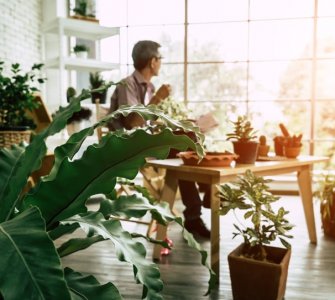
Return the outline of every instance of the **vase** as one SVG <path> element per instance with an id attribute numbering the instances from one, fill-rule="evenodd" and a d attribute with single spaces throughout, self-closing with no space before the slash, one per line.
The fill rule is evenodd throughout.
<path id="1" fill-rule="evenodd" d="M 300 155 L 301 150 L 301 146 L 299 147 L 294 147 L 284 146 L 283 151 L 284 156 L 286 156 L 288 158 L 295 158 Z"/>
<path id="2" fill-rule="evenodd" d="M 285 294 L 289 263 L 292 250 L 288 249 L 275 247 L 265 246 L 269 261 L 261 261 L 241 256 L 244 244 L 242 244 L 228 255 L 228 260 L 231 280 L 232 290 L 234 300 L 248 300 L 252 299 L 263 300 L 279 300 L 283 299 Z"/>

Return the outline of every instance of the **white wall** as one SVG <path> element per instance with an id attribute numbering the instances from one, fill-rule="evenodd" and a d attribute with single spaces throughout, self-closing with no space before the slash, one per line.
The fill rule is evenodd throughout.
<path id="1" fill-rule="evenodd" d="M 20 63 L 24 71 L 27 70 L 35 63 L 40 63 L 42 59 L 41 52 L 41 35 L 42 13 L 42 0 L 0 0 L 0 60 L 4 60 L 6 67 L 12 63 Z"/>

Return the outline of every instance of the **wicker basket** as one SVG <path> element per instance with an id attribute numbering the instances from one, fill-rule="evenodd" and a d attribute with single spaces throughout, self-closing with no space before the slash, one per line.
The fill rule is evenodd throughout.
<path id="1" fill-rule="evenodd" d="M 9 147 L 14 144 L 19 144 L 19 143 L 24 141 L 28 143 L 30 142 L 31 131 L 30 130 L 27 130 L 23 131 L 0 131 L 0 147 Z"/>

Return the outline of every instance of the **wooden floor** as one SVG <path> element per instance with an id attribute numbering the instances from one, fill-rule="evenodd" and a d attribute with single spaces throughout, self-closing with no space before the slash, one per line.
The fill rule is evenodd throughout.
<path id="1" fill-rule="evenodd" d="M 296 196 L 282 196 L 279 205 L 283 205 L 286 209 L 290 211 L 289 220 L 296 225 L 293 231 L 294 238 L 291 242 L 292 246 L 292 255 L 290 263 L 285 299 L 290 300 L 324 300 L 335 300 L 335 241 L 324 237 L 321 230 L 318 203 L 315 204 L 315 210 L 318 238 L 318 245 L 309 244 L 307 231 L 300 198 Z M 232 299 L 229 275 L 226 258 L 228 253 L 242 241 L 231 239 L 232 223 L 237 221 L 232 214 L 231 216 L 221 217 L 221 264 L 220 283 L 217 289 L 208 296 L 203 296 L 206 291 L 208 272 L 204 267 L 200 266 L 198 254 L 187 246 L 181 236 L 181 229 L 174 223 L 169 229 L 169 236 L 174 242 L 174 251 L 168 256 L 163 258 L 159 264 L 161 275 L 165 285 L 163 293 L 164 299 L 193 299 Z M 73 268 L 77 271 L 94 274 L 101 282 L 112 281 L 119 289 L 125 299 L 140 299 L 142 287 L 134 282 L 131 266 L 119 262 L 115 257 L 112 243 L 104 242 L 95 245 L 86 250 L 63 259 L 64 264 Z M 126 223 L 127 229 L 144 233 L 147 228 L 143 225 Z M 209 209 L 203 209 L 203 218 L 209 225 Z M 148 256 L 150 260 L 152 253 L 152 244 L 147 245 Z M 209 250 L 209 241 L 201 241 L 202 246 Z M 179 200 L 176 207 L 182 212 L 183 206 Z"/>

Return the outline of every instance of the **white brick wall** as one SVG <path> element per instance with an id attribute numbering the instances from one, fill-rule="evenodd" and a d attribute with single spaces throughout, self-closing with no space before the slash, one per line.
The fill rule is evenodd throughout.
<path id="1" fill-rule="evenodd" d="M 41 35 L 42 13 L 42 0 L 0 0 L 0 60 L 6 61 L 5 62 L 6 67 L 12 63 L 20 63 L 23 70 L 27 70 L 31 67 L 33 63 L 40 63 L 42 59 L 41 50 Z"/>

